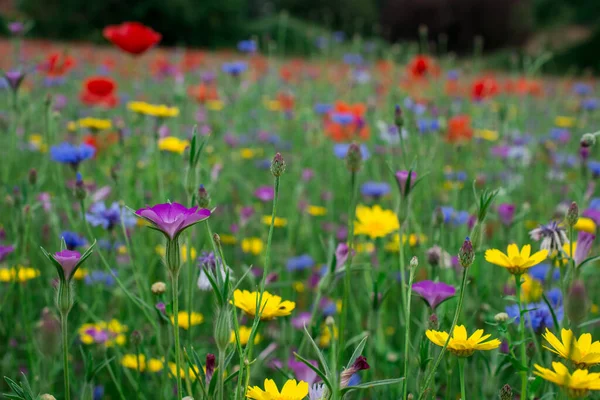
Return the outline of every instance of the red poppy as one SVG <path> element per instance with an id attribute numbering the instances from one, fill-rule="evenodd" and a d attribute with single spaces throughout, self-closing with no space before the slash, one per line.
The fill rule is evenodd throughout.
<path id="1" fill-rule="evenodd" d="M 476 80 L 473 84 L 472 89 L 472 96 L 474 100 L 482 100 L 497 95 L 499 92 L 499 86 L 497 81 L 492 77 L 485 77 Z"/>
<path id="2" fill-rule="evenodd" d="M 370 129 L 366 123 L 364 116 L 366 112 L 366 105 L 362 103 L 349 104 L 339 101 L 334 104 L 333 109 L 324 117 L 324 126 L 326 135 L 336 142 L 346 142 L 354 139 L 365 140 L 369 139 L 370 135 Z"/>
<path id="3" fill-rule="evenodd" d="M 104 28 L 103 32 L 103 36 L 122 50 L 133 55 L 141 55 L 149 49 L 159 43 L 162 37 L 160 33 L 155 32 L 152 28 L 146 26 L 138 22 L 125 22 L 120 25 L 110 25 Z"/>
<path id="4" fill-rule="evenodd" d="M 86 80 L 83 84 L 83 90 L 81 96 L 81 101 L 85 104 L 90 106 L 97 105 L 111 108 L 117 105 L 118 101 L 115 95 L 116 87 L 117 87 L 115 82 L 109 78 L 103 77 L 93 77 Z"/>
<path id="5" fill-rule="evenodd" d="M 294 109 L 295 103 L 295 99 L 293 95 L 289 93 L 280 92 L 277 96 L 277 99 L 282 109 L 286 112 L 290 112 Z"/>
<path id="6" fill-rule="evenodd" d="M 473 136 L 473 131 L 471 127 L 471 118 L 467 115 L 457 115 L 449 119 L 448 124 L 448 128 L 446 137 L 447 141 L 452 143 L 463 142 L 467 142 L 471 140 Z"/>
<path id="7" fill-rule="evenodd" d="M 95 156 L 97 155 L 118 142 L 119 140 L 119 135 L 115 132 L 105 134 L 87 135 L 83 139 L 83 143 L 93 147 L 96 149 Z"/>
<path id="8" fill-rule="evenodd" d="M 51 53 L 47 58 L 39 67 L 40 70 L 45 72 L 47 76 L 52 77 L 62 77 L 75 66 L 75 60 L 71 57 L 65 54 L 57 53 Z"/>
<path id="9" fill-rule="evenodd" d="M 436 63 L 434 59 L 428 56 L 424 55 L 417 55 L 409 62 L 408 67 L 409 74 L 414 78 L 423 78 L 427 77 L 431 75 L 435 76 L 439 74 L 439 68 Z"/>
<path id="10" fill-rule="evenodd" d="M 219 100 L 219 95 L 216 86 L 209 84 L 202 83 L 198 85 L 190 87 L 188 91 L 189 96 L 193 98 L 200 103 L 204 103 L 208 101 L 212 101 Z"/>

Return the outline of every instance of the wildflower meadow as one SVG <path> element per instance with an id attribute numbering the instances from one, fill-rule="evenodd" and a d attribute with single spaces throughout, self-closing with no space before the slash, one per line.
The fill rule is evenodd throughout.
<path id="1" fill-rule="evenodd" d="M 160 47 L 161 33 L 134 21 L 105 27 L 103 46 L 25 40 L 26 24 L 14 21 L 9 27 L 13 36 L 0 44 L 0 169 L 3 212 L 0 217 L 0 389 L 9 400 L 185 400 L 518 399 L 600 399 L 600 270 L 596 232 L 600 219 L 599 89 L 596 80 L 540 76 L 543 58 L 519 64 L 513 71 L 491 72 L 477 53 L 464 62 L 423 43 L 385 48 L 361 38 L 318 37 L 308 58 L 283 58 L 254 38 L 240 42 L 236 50 L 212 51 Z"/>

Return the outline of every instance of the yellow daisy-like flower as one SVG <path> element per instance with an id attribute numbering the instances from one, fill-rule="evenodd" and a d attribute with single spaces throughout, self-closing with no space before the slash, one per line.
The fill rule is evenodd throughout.
<path id="1" fill-rule="evenodd" d="M 379 205 L 375 205 L 371 208 L 360 204 L 356 209 L 356 219 L 354 229 L 354 233 L 358 235 L 367 235 L 372 239 L 384 237 L 398 230 L 399 228 L 399 223 L 396 214 L 390 210 L 383 210 Z"/>
<path id="2" fill-rule="evenodd" d="M 590 218 L 584 217 L 580 217 L 576 223 L 573 227 L 575 230 L 587 232 L 593 234 L 597 233 L 596 232 L 596 223 Z"/>
<path id="3" fill-rule="evenodd" d="M 127 108 L 130 110 L 140 114 L 152 116 L 160 118 L 164 118 L 175 117 L 179 115 L 179 109 L 176 107 L 170 107 L 162 104 L 160 105 L 155 105 L 140 101 L 128 102 Z"/>
<path id="4" fill-rule="evenodd" d="M 539 280 L 533 279 L 530 275 L 525 273 L 521 277 L 521 300 L 527 302 L 534 302 L 539 300 L 542 296 L 543 290 L 543 286 Z"/>
<path id="5" fill-rule="evenodd" d="M 265 291 L 263 294 L 259 310 L 262 310 L 261 320 L 270 320 L 277 317 L 288 316 L 295 309 L 296 303 L 291 301 L 282 301 L 281 297 Z M 250 292 L 246 290 L 242 290 L 236 289 L 233 294 L 233 304 L 237 307 L 241 309 L 249 315 L 253 317 L 256 315 L 256 304 L 260 294 L 258 291 Z"/>
<path id="6" fill-rule="evenodd" d="M 188 261 L 188 252 L 191 257 L 192 260 L 195 260 L 197 256 L 197 252 L 195 248 L 193 247 L 190 248 L 189 253 L 187 246 L 183 243 L 180 247 L 180 257 L 181 261 L 185 263 L 186 262 Z M 162 257 L 166 257 L 166 247 L 162 245 L 157 245 L 155 248 L 156 253 Z"/>
<path id="7" fill-rule="evenodd" d="M 414 247 L 427 241 L 427 237 L 425 235 L 409 234 L 411 235 L 402 234 L 402 243 L 404 244 L 408 243 L 410 247 Z M 399 252 L 400 247 L 400 243 L 399 234 L 395 234 L 390 242 L 385 244 L 384 249 L 389 252 Z"/>
<path id="8" fill-rule="evenodd" d="M 162 370 L 163 366 L 163 362 L 157 359 L 152 358 L 147 361 L 145 355 L 141 354 L 139 356 L 139 366 L 138 363 L 138 356 L 135 354 L 124 354 L 121 360 L 121 365 L 126 368 L 136 370 L 142 372 L 146 371 L 153 372 L 158 372 Z"/>
<path id="9" fill-rule="evenodd" d="M 494 141 L 498 140 L 499 136 L 498 131 L 487 129 L 480 129 L 482 130 L 477 130 L 475 133 L 475 137 L 483 139 L 489 141 Z"/>
<path id="10" fill-rule="evenodd" d="M 587 370 L 577 369 L 571 374 L 566 366 L 559 362 L 552 362 L 553 371 L 536 364 L 534 364 L 535 369 L 534 374 L 541 377 L 546 380 L 554 383 L 566 390 L 571 398 L 581 398 L 586 397 L 591 390 L 600 390 L 600 373 L 591 373 Z"/>
<path id="11" fill-rule="evenodd" d="M 279 217 L 275 217 L 273 224 L 274 224 L 274 227 L 285 227 L 287 224 L 287 219 Z M 271 215 L 264 215 L 261 220 L 264 225 L 271 225 L 271 221 L 272 217 Z"/>
<path id="12" fill-rule="evenodd" d="M 199 374 L 199 370 L 197 366 L 194 366 L 194 370 L 190 367 L 187 372 L 191 381 L 193 381 L 196 379 L 196 375 Z M 177 371 L 177 367 L 176 363 L 172 362 L 168 362 L 169 371 L 169 375 L 170 377 L 174 377 Z M 182 368 L 180 368 L 179 373 L 180 377 L 183 379 L 187 378 L 186 377 L 186 371 Z M 205 370 L 205 368 L 202 369 Z"/>
<path id="13" fill-rule="evenodd" d="M 174 153 L 183 154 L 185 150 L 190 144 L 188 140 L 183 140 L 173 136 L 170 136 L 159 139 L 158 144 L 159 149 L 163 151 L 173 152 Z"/>
<path id="14" fill-rule="evenodd" d="M 73 277 L 76 280 L 83 280 L 88 274 L 88 273 L 87 269 L 83 268 L 78 268 Z"/>
<path id="15" fill-rule="evenodd" d="M 76 131 L 78 126 L 77 122 L 73 121 L 69 121 L 67 124 L 67 130 L 70 132 L 74 132 Z"/>
<path id="16" fill-rule="evenodd" d="M 363 253 L 370 254 L 374 252 L 375 251 L 375 247 L 374 243 L 370 242 L 365 243 L 361 242 L 357 242 L 359 243 L 355 243 L 355 245 L 354 249 L 357 253 L 361 254 Z"/>
<path id="17" fill-rule="evenodd" d="M 245 346 L 248 342 L 250 338 L 251 330 L 253 330 L 249 327 L 244 326 L 240 326 L 239 328 L 239 332 L 240 342 L 242 346 Z M 235 333 L 232 329 L 230 337 L 230 343 L 235 343 L 236 339 L 235 337 Z M 254 344 L 258 344 L 259 343 L 261 339 L 261 335 L 257 333 L 254 338 Z"/>
<path id="18" fill-rule="evenodd" d="M 548 255 L 548 250 L 542 250 L 531 255 L 531 245 L 524 245 L 519 253 L 519 247 L 515 244 L 510 244 L 507 248 L 507 255 L 497 249 L 488 249 L 485 253 L 485 258 L 487 262 L 506 268 L 511 274 L 522 274 L 530 268 L 540 263 L 546 259 Z"/>
<path id="19" fill-rule="evenodd" d="M 452 353 L 460 357 L 470 357 L 476 350 L 481 351 L 497 349 L 501 343 L 499 339 L 493 339 L 486 342 L 485 340 L 491 336 L 490 334 L 484 335 L 484 330 L 482 329 L 477 330 L 468 338 L 466 328 L 462 325 L 457 325 L 454 329 L 453 335 L 448 344 L 447 349 Z M 431 330 L 427 330 L 426 335 L 430 341 L 442 348 L 449 336 L 447 332 Z"/>
<path id="20" fill-rule="evenodd" d="M 299 281 L 296 281 L 292 283 L 292 288 L 298 293 L 303 293 L 305 290 L 305 286 L 303 282 Z"/>
<path id="21" fill-rule="evenodd" d="M 263 97 L 263 103 L 266 109 L 270 111 L 277 111 L 281 110 L 281 105 L 279 101 L 277 100 L 273 100 L 266 97 Z"/>
<path id="22" fill-rule="evenodd" d="M 193 312 L 191 314 L 186 311 L 178 311 L 178 323 L 179 327 L 188 330 L 191 326 L 195 326 L 203 323 L 204 319 L 203 314 L 199 313 Z M 174 325 L 174 316 L 171 316 L 171 321 Z"/>
<path id="23" fill-rule="evenodd" d="M 262 155 L 263 153 L 262 149 L 258 148 L 258 149 L 247 148 L 243 148 L 241 149 L 240 150 L 240 155 L 242 159 L 246 159 L 247 160 L 255 158 Z"/>
<path id="24" fill-rule="evenodd" d="M 88 117 L 86 118 L 80 119 L 76 122 L 80 127 L 95 130 L 106 130 L 112 128 L 112 124 L 111 120 L 107 119 L 101 119 Z"/>
<path id="25" fill-rule="evenodd" d="M 561 329 L 561 341 L 547 328 L 543 335 L 550 347 L 544 345 L 543 347 L 552 352 L 567 360 L 571 360 L 578 369 L 586 369 L 594 366 L 600 363 L 600 341 L 592 342 L 592 338 L 591 334 L 587 333 L 582 334 L 578 339 L 574 338 L 573 333 L 570 329 Z"/>
<path id="26" fill-rule="evenodd" d="M 556 116 L 554 122 L 557 127 L 564 128 L 570 128 L 574 126 L 576 122 L 575 118 L 566 116 Z"/>
<path id="27" fill-rule="evenodd" d="M 308 383 L 303 381 L 298 382 L 292 379 L 287 381 L 282 388 L 281 393 L 278 389 L 274 381 L 269 379 L 265 379 L 264 384 L 264 390 L 257 386 L 249 387 L 246 396 L 248 399 L 261 400 L 302 400 L 308 395 L 309 387 Z"/>
<path id="28" fill-rule="evenodd" d="M 339 333 L 337 326 L 333 325 L 330 327 L 326 326 L 328 325 L 323 324 L 321 328 L 321 332 L 318 341 L 319 346 L 323 348 L 327 347 L 330 345 L 332 338 L 332 332 L 331 332 L 333 329 L 333 336 L 337 339 L 338 339 Z"/>
<path id="29" fill-rule="evenodd" d="M 223 234 L 221 235 L 220 236 L 221 244 L 226 245 L 234 245 L 237 243 L 237 239 L 235 236 L 228 234 Z"/>
<path id="30" fill-rule="evenodd" d="M 40 270 L 19 265 L 17 267 L 9 268 L 0 268 L 0 282 L 19 282 L 23 283 L 36 278 L 40 276 Z"/>
<path id="31" fill-rule="evenodd" d="M 312 216 L 324 216 L 327 214 L 327 210 L 325 207 L 313 205 L 309 205 L 307 208 L 307 213 Z"/>
<path id="32" fill-rule="evenodd" d="M 264 244 L 261 239 L 254 237 L 250 237 L 252 238 L 247 238 L 243 239 L 241 243 L 242 251 L 245 253 L 250 253 L 256 255 L 261 254 L 264 248 Z"/>

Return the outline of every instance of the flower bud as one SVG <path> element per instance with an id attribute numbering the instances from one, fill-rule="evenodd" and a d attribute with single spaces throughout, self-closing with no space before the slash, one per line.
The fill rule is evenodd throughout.
<path id="1" fill-rule="evenodd" d="M 29 170 L 28 180 L 30 184 L 31 185 L 35 185 L 37 182 L 37 175 L 38 177 L 37 170 L 34 168 L 33 168 Z"/>
<path id="2" fill-rule="evenodd" d="M 588 298 L 585 286 L 582 280 L 578 279 L 572 283 L 567 295 L 566 304 L 566 314 L 572 324 L 579 324 L 585 319 L 588 309 Z"/>
<path id="3" fill-rule="evenodd" d="M 347 260 L 349 255 L 349 248 L 347 244 L 345 243 L 339 243 L 337 247 L 335 252 L 336 262 L 336 270 L 340 270 L 343 267 Z"/>
<path id="4" fill-rule="evenodd" d="M 215 320 L 214 333 L 215 342 L 219 350 L 225 352 L 230 342 L 231 326 L 229 310 L 226 308 L 221 308 L 217 313 Z"/>
<path id="5" fill-rule="evenodd" d="M 220 236 L 216 233 L 214 234 L 213 235 L 213 240 L 216 246 L 219 247 L 221 245 L 221 241 Z"/>
<path id="6" fill-rule="evenodd" d="M 342 388 L 347 387 L 351 377 L 356 373 L 362 370 L 370 369 L 369 363 L 368 365 L 367 360 L 364 356 L 359 356 L 355 361 L 352 366 L 346 369 L 341 373 L 340 380 L 340 385 Z"/>
<path id="7" fill-rule="evenodd" d="M 419 263 L 418 258 L 415 256 L 413 256 L 410 262 L 409 267 L 412 269 L 416 269 L 418 267 Z"/>
<path id="8" fill-rule="evenodd" d="M 587 133 L 582 136 L 580 141 L 580 145 L 585 148 L 594 146 L 596 141 L 595 135 L 591 133 Z"/>
<path id="9" fill-rule="evenodd" d="M 510 317 L 509 316 L 508 314 L 504 312 L 499 312 L 501 313 L 497 313 L 494 317 L 495 322 L 499 323 L 503 323 L 508 321 Z"/>
<path id="10" fill-rule="evenodd" d="M 402 128 L 404 124 L 404 121 L 401 108 L 398 104 L 396 104 L 394 110 L 394 122 L 400 133 L 402 129 Z"/>
<path id="11" fill-rule="evenodd" d="M 328 316 L 325 320 L 325 324 L 328 326 L 332 326 L 335 325 L 335 321 L 333 317 L 332 316 Z"/>
<path id="12" fill-rule="evenodd" d="M 198 190 L 197 197 L 197 202 L 199 207 L 202 208 L 208 208 L 211 200 L 210 196 L 202 184 L 201 184 Z"/>
<path id="13" fill-rule="evenodd" d="M 286 165 L 285 161 L 280 153 L 276 153 L 272 161 L 270 169 L 274 177 L 280 177 L 285 171 Z"/>
<path id="14" fill-rule="evenodd" d="M 439 246 L 435 245 L 434 246 L 430 248 L 426 251 L 427 261 L 431 266 L 438 266 L 442 255 L 442 250 Z"/>
<path id="15" fill-rule="evenodd" d="M 132 344 L 136 347 L 137 347 L 142 343 L 143 339 L 143 337 L 140 331 L 138 330 L 133 330 L 130 336 L 130 340 Z"/>
<path id="16" fill-rule="evenodd" d="M 215 355 L 210 353 L 208 353 L 206 357 L 206 361 L 205 366 L 206 370 L 205 371 L 206 386 L 209 386 L 213 375 L 214 373 L 216 361 L 215 363 Z"/>
<path id="17" fill-rule="evenodd" d="M 460 248 L 458 257 L 460 263 L 463 268 L 469 268 L 473 263 L 475 255 L 471 241 L 469 237 L 467 237 Z"/>
<path id="18" fill-rule="evenodd" d="M 565 219 L 568 226 L 572 228 L 577 222 L 579 218 L 579 210 L 578 206 L 576 202 L 572 202 L 567 211 Z"/>
<path id="19" fill-rule="evenodd" d="M 159 281 L 152 284 L 151 289 L 152 293 L 156 295 L 160 295 L 165 293 L 166 291 L 166 284 L 163 282 Z"/>
<path id="20" fill-rule="evenodd" d="M 40 396 L 40 400 L 56 400 L 56 399 L 53 395 L 49 394 L 45 393 L 47 394 L 44 394 Z"/>
<path id="21" fill-rule="evenodd" d="M 352 143 L 348 148 L 346 156 L 346 165 L 348 170 L 353 173 L 357 173 L 360 170 L 362 162 L 362 155 L 360 147 L 357 143 Z"/>
<path id="22" fill-rule="evenodd" d="M 76 175 L 75 192 L 75 196 L 79 201 L 83 201 L 86 198 L 87 194 L 81 173 L 78 172 Z"/>
<path id="23" fill-rule="evenodd" d="M 501 389 L 499 393 L 499 396 L 500 400 L 513 400 L 513 392 L 511 387 L 507 384 L 505 384 Z"/>

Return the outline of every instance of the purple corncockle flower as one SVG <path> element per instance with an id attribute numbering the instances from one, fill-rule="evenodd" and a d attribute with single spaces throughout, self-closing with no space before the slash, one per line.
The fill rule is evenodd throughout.
<path id="1" fill-rule="evenodd" d="M 0 262 L 2 262 L 6 257 L 8 255 L 14 251 L 14 246 L 10 245 L 0 245 Z"/>
<path id="2" fill-rule="evenodd" d="M 264 202 L 272 201 L 274 197 L 274 188 L 271 186 L 261 186 L 255 190 L 254 195 L 255 197 Z"/>
<path id="3" fill-rule="evenodd" d="M 70 276 L 72 271 L 79 262 L 81 258 L 81 254 L 77 251 L 71 250 L 64 250 L 55 253 L 54 257 L 62 267 L 65 273 L 65 276 Z"/>
<path id="4" fill-rule="evenodd" d="M 23 71 L 17 70 L 12 70 L 4 72 L 4 77 L 9 86 L 13 92 L 17 92 L 21 84 L 25 77 L 25 73 Z"/>
<path id="5" fill-rule="evenodd" d="M 514 218 L 515 212 L 515 204 L 503 203 L 498 206 L 498 213 L 501 223 L 506 226 L 510 226 L 512 223 Z"/>
<path id="6" fill-rule="evenodd" d="M 297 361 L 292 358 L 290 358 L 288 362 L 288 367 L 293 371 L 295 376 L 297 380 L 306 382 L 310 385 L 314 383 L 317 379 L 317 374 L 309 367 L 301 361 Z M 313 360 L 308 360 L 313 367 L 318 367 L 317 361 Z"/>
<path id="7" fill-rule="evenodd" d="M 407 190 L 406 186 L 409 176 L 409 171 L 403 170 L 401 171 L 397 171 L 395 175 L 399 186 L 401 195 L 405 197 L 409 194 L 411 189 L 412 189 L 417 178 L 416 172 L 412 171 L 410 174 L 410 186 Z"/>
<path id="8" fill-rule="evenodd" d="M 347 244 L 345 243 L 339 243 L 337 247 L 335 252 L 336 260 L 336 270 L 340 270 L 343 267 L 347 260 L 349 255 L 349 248 Z"/>
<path id="9" fill-rule="evenodd" d="M 175 239 L 182 231 L 191 226 L 208 218 L 211 214 L 210 210 L 197 207 L 188 208 L 178 203 L 164 203 L 149 207 L 142 208 L 136 211 L 136 215 L 144 219 L 152 224 L 154 228 L 162 232 L 170 240 Z"/>
<path id="10" fill-rule="evenodd" d="M 575 265 L 578 266 L 586 259 L 592 247 L 594 241 L 596 237 L 595 235 L 581 230 L 578 234 L 576 248 L 574 252 L 574 257 Z"/>
<path id="11" fill-rule="evenodd" d="M 417 282 L 412 285 L 412 290 L 416 293 L 428 304 L 432 311 L 433 311 L 443 302 L 456 294 L 456 290 L 453 286 L 440 282 L 435 282 L 428 280 Z"/>
<path id="12" fill-rule="evenodd" d="M 293 327 L 299 330 L 303 330 L 304 326 L 309 324 L 311 319 L 311 313 L 309 312 L 302 312 L 297 315 L 291 319 L 291 323 Z"/>

